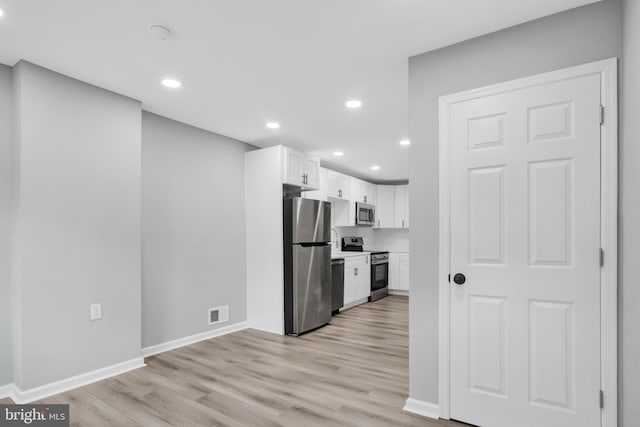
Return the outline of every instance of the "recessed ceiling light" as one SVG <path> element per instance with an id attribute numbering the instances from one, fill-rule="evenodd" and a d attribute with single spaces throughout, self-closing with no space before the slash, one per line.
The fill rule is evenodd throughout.
<path id="1" fill-rule="evenodd" d="M 361 101 L 356 99 L 351 99 L 353 100 L 349 100 L 345 103 L 346 107 L 350 108 L 351 109 L 356 109 L 361 107 L 362 106 L 362 102 Z"/>
<path id="2" fill-rule="evenodd" d="M 335 156 L 343 156 L 344 154 L 344 153 L 340 151 L 337 151 L 332 154 Z"/>
<path id="3" fill-rule="evenodd" d="M 181 82 L 177 80 L 169 78 L 162 80 L 162 84 L 166 87 L 171 88 L 178 88 L 181 86 Z"/>
<path id="4" fill-rule="evenodd" d="M 372 165 L 374 166 L 371 166 L 371 170 L 378 171 L 376 170 L 380 170 L 380 166 L 376 165 Z"/>
<path id="5" fill-rule="evenodd" d="M 268 122 L 267 124 L 266 122 L 266 127 L 270 129 L 276 129 L 280 128 L 280 124 L 277 122 Z"/>
<path id="6" fill-rule="evenodd" d="M 4 15 L 4 13 L 2 9 L 0 9 L 0 17 L 3 17 Z"/>
<path id="7" fill-rule="evenodd" d="M 403 146 L 407 146 L 410 145 L 410 140 L 406 139 L 404 139 L 400 141 L 399 144 Z"/>

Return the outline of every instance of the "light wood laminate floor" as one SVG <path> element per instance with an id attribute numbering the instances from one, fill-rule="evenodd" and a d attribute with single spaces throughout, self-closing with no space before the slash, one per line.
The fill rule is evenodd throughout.
<path id="1" fill-rule="evenodd" d="M 435 427 L 464 425 L 442 420 L 432 420 L 402 412 L 408 393 L 408 298 L 400 296 L 391 296 L 375 302 L 362 305 L 334 316 L 331 324 L 300 337 L 285 337 L 249 329 L 146 358 L 147 367 L 45 399 L 42 403 L 70 403 L 72 425 L 83 426 L 352 426 L 416 426 Z"/>

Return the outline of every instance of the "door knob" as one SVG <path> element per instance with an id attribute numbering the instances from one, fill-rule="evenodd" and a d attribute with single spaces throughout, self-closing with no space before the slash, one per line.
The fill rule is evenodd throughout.
<path id="1" fill-rule="evenodd" d="M 459 274 L 455 274 L 453 279 L 454 281 L 457 285 L 462 285 L 466 282 L 466 278 L 464 274 L 463 274 L 457 273 Z"/>

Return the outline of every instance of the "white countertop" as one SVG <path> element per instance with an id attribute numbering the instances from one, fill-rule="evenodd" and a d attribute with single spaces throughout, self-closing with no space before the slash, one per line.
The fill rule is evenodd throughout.
<path id="1" fill-rule="evenodd" d="M 343 252 L 339 250 L 332 250 L 331 257 L 332 259 L 339 258 L 344 258 L 358 256 L 369 255 L 372 253 L 370 252 L 357 252 L 351 251 Z"/>

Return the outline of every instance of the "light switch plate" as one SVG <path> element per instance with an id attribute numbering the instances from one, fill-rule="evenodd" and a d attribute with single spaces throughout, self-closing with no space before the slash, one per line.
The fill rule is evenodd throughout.
<path id="1" fill-rule="evenodd" d="M 90 307 L 91 320 L 97 320 L 102 318 L 102 305 L 100 304 L 91 304 Z"/>

